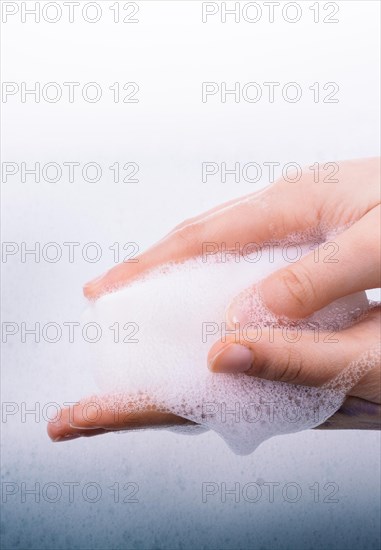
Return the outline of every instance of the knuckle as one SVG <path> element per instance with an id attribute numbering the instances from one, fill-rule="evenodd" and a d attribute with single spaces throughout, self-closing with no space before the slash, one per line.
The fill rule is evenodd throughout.
<path id="1" fill-rule="evenodd" d="M 170 233 L 176 233 L 188 225 L 195 223 L 195 222 L 197 218 L 195 217 L 191 217 L 186 219 L 179 224 L 174 227 Z"/>
<path id="2" fill-rule="evenodd" d="M 180 228 L 176 233 L 176 239 L 187 249 L 194 249 L 199 244 L 200 240 L 201 228 L 199 223 L 194 223 L 190 223 L 185 225 Z"/>
<path id="3" fill-rule="evenodd" d="M 299 350 L 293 345 L 279 345 L 276 347 L 272 347 L 271 354 L 261 357 L 259 364 L 255 362 L 250 370 L 250 374 L 262 378 L 275 381 L 292 383 L 300 381 L 303 370 L 303 359 Z"/>
<path id="4" fill-rule="evenodd" d="M 300 266 L 296 267 L 290 268 L 285 270 L 281 277 L 281 283 L 284 287 L 287 293 L 292 299 L 297 307 L 298 312 L 302 313 L 309 309 L 309 305 L 317 299 L 315 287 L 311 277 L 307 270 Z"/>
<path id="5" fill-rule="evenodd" d="M 289 383 L 301 382 L 301 376 L 303 369 L 303 362 L 302 357 L 300 353 L 294 346 L 289 346 L 283 349 L 284 360 L 281 367 L 278 373 L 278 380 Z"/>

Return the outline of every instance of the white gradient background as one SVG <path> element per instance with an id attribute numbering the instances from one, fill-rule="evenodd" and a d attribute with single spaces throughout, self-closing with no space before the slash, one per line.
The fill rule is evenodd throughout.
<path id="1" fill-rule="evenodd" d="M 296 162 L 303 165 L 379 154 L 379 2 L 339 1 L 339 24 L 312 24 L 311 2 L 301 2 L 304 14 L 300 22 L 292 25 L 278 18 L 273 25 L 264 20 L 252 25 L 245 22 L 221 24 L 217 15 L 207 24 L 201 23 L 201 1 L 139 1 L 139 24 L 113 24 L 108 1 L 102 1 L 104 16 L 93 26 L 79 18 L 73 23 L 22 23 L 17 15 L 2 25 L 2 80 L 21 82 L 99 81 L 106 95 L 99 103 L 21 103 L 18 95 L 2 105 L 2 162 L 98 162 L 104 168 L 101 182 L 90 184 L 79 178 L 74 182 L 35 183 L 14 177 L 2 186 L 2 241 L 101 243 L 105 254 L 97 264 L 88 263 L 77 253 L 75 263 L 21 263 L 18 255 L 2 264 L 2 321 L 36 323 L 78 321 L 85 304 L 81 289 L 82 283 L 106 270 L 112 263 L 110 244 L 136 241 L 142 250 L 184 219 L 221 202 L 254 190 L 248 182 L 201 181 L 201 162 Z M 150 549 L 155 548 L 378 548 L 380 544 L 379 434 L 375 432 L 306 432 L 268 441 L 251 457 L 235 457 L 212 432 L 193 438 L 166 432 L 145 432 L 78 440 L 64 444 L 51 444 L 45 432 L 45 422 L 21 421 L 19 414 L 2 423 L 2 481 L 25 482 L 29 487 L 38 482 L 98 482 L 104 491 L 101 500 L 93 505 L 78 498 L 70 505 L 66 497 L 54 504 L 11 497 L 3 504 L 2 525 L 4 548 Z M 13 337 L 2 351 L 2 400 L 21 403 L 73 401 L 97 389 L 83 360 L 81 343 L 24 343 Z M 221 103 L 216 97 L 201 103 L 201 82 L 297 81 L 306 89 L 315 82 L 335 81 L 340 85 L 339 104 L 314 103 L 309 94 L 299 102 Z M 227 498 L 226 504 L 213 497 L 204 505 L 201 500 L 201 482 L 245 483 L 260 480 L 299 483 L 304 493 L 299 503 L 285 503 L 280 495 L 272 504 L 265 496 L 256 504 Z M 139 104 L 114 104 L 108 86 L 116 82 L 136 81 L 140 85 Z M 139 163 L 139 183 L 114 184 L 108 167 L 116 161 Z M 131 481 L 139 483 L 139 504 L 114 504 L 108 486 Z M 310 484 L 337 483 L 339 504 L 314 503 Z M 265 176 L 256 188 L 267 184 Z"/>

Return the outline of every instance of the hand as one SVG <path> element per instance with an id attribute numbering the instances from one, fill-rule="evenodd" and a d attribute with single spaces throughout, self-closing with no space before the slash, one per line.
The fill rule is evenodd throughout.
<path id="1" fill-rule="evenodd" d="M 290 266 L 275 273 L 262 282 L 259 289 L 261 297 L 268 309 L 277 315 L 295 319 L 306 317 L 338 298 L 359 291 L 380 286 L 380 224 L 379 159 L 340 162 L 337 183 L 320 181 L 315 184 L 312 172 L 308 170 L 298 182 L 289 183 L 282 180 L 263 190 L 226 203 L 179 225 L 163 239 L 140 256 L 137 263 L 122 263 L 83 287 L 85 296 L 91 300 L 124 285 L 148 270 L 169 262 L 179 262 L 205 253 L 205 243 L 212 243 L 236 251 L 237 242 L 241 251 L 250 243 L 282 242 L 292 235 L 307 233 L 320 242 L 324 241 L 328 231 L 347 227 L 335 239 L 337 254 L 335 263 L 314 262 L 313 252 Z M 304 334 L 297 347 L 286 348 L 286 361 L 272 362 L 271 357 L 283 357 L 284 342 L 278 339 L 272 346 L 263 340 L 252 346 L 241 340 L 248 358 L 247 365 L 248 374 L 300 384 L 320 385 L 333 377 L 351 361 L 379 340 L 380 322 L 379 311 L 374 311 L 365 321 L 340 333 L 339 345 L 329 350 L 322 345 L 312 344 L 308 334 Z M 325 427 L 373 428 L 380 425 L 380 361 L 349 394 L 354 396 L 326 423 Z M 218 343 L 210 350 L 209 361 L 212 370 L 218 370 L 230 353 L 230 360 L 224 362 L 224 372 L 233 371 L 237 363 L 233 359 L 232 350 Z M 105 409 L 106 421 L 92 426 L 92 435 L 113 429 L 123 429 L 120 419 L 111 423 Z M 67 409 L 58 429 L 49 428 L 50 434 L 69 435 L 70 430 L 82 430 L 83 425 L 71 429 L 65 418 L 71 413 Z M 242 301 L 241 294 L 228 308 L 228 323 L 235 324 L 242 314 L 238 306 Z M 141 417 L 143 427 L 147 421 L 159 426 L 161 421 L 179 422 L 178 417 L 159 418 L 153 412 L 150 417 Z M 77 431 L 72 434 L 90 435 L 88 422 L 84 433 Z M 246 294 L 257 290 L 252 287 Z"/>
<path id="2" fill-rule="evenodd" d="M 112 432 L 150 428 L 168 428 L 181 427 L 182 431 L 189 430 L 191 434 L 197 426 L 190 421 L 172 414 L 153 411 L 143 411 L 137 414 L 133 410 L 117 414 L 115 404 L 111 408 L 104 404 L 101 397 L 97 396 L 82 401 L 70 408 L 66 408 L 61 410 L 56 420 L 48 423 L 48 433 L 53 442 L 61 442 L 84 437 L 90 437 Z M 317 429 L 380 429 L 381 423 L 380 406 L 365 400 L 352 397 L 348 397 L 341 408 L 328 420 Z"/>

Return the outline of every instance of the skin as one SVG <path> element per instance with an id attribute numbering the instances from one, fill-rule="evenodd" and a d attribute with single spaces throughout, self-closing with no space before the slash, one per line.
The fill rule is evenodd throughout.
<path id="1" fill-rule="evenodd" d="M 335 242 L 335 262 L 317 261 L 313 252 L 269 276 L 257 286 L 245 290 L 246 296 L 257 292 L 269 310 L 276 315 L 292 320 L 305 318 L 337 299 L 355 292 L 380 287 L 381 262 L 380 257 L 380 158 L 340 162 L 337 176 L 338 182 L 324 181 L 324 174 L 315 183 L 312 171 L 306 169 L 298 182 L 290 183 L 282 179 L 263 190 L 223 204 L 181 224 L 138 258 L 139 262 L 119 264 L 84 287 L 84 295 L 92 301 L 112 290 L 122 287 L 145 272 L 168 262 L 179 262 L 205 253 L 205 243 L 212 242 L 235 251 L 238 242 L 241 252 L 248 242 L 261 244 L 285 240 L 290 235 L 314 230 L 318 239 L 327 230 L 340 228 L 342 232 L 328 241 Z M 208 366 L 214 372 L 244 372 L 250 376 L 310 386 L 323 386 L 380 341 L 380 308 L 375 308 L 356 324 L 335 334 L 336 340 L 331 346 L 322 339 L 315 343 L 311 331 L 303 330 L 300 339 L 294 343 L 285 342 L 280 329 L 274 330 L 274 339 L 262 338 L 253 343 L 249 331 L 230 335 L 224 342 L 217 341 L 209 351 Z M 186 420 L 170 414 L 150 410 L 137 412 L 131 408 L 128 414 L 116 414 L 96 396 L 61 411 L 58 420 L 48 425 L 49 436 L 55 441 L 92 436 L 117 430 L 192 424 Z M 348 392 L 348 396 L 341 409 L 319 428 L 324 429 L 379 429 L 381 424 L 381 387 L 380 356 L 373 366 Z M 241 306 L 241 294 L 227 307 L 226 322 L 233 328 L 247 320 Z M 97 402 L 97 415 L 84 414 L 91 402 Z M 321 247 L 319 258 L 327 258 L 327 252 Z"/>

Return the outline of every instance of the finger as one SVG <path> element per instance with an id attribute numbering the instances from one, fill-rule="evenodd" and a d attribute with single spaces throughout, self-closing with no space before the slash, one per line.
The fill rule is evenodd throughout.
<path id="1" fill-rule="evenodd" d="M 242 200 L 258 194 L 259 192 L 249 194 L 244 197 L 233 199 L 210 209 L 197 216 L 188 219 L 177 225 L 162 239 L 158 243 L 136 258 L 135 261 L 128 261 L 120 264 L 99 277 L 85 284 L 83 289 L 85 297 L 92 299 L 96 298 L 109 290 L 116 288 L 137 277 L 142 273 L 147 270 L 171 261 L 177 261 L 181 259 L 179 250 L 179 258 L 175 257 L 171 259 L 165 253 L 163 242 L 168 242 L 173 234 L 180 232 L 187 226 L 201 222 L 201 220 L 219 211 L 235 204 Z"/>
<path id="2" fill-rule="evenodd" d="M 239 199 L 228 202 L 181 224 L 162 240 L 137 258 L 137 262 L 129 261 L 116 266 L 105 274 L 86 285 L 83 290 L 86 297 L 94 299 L 107 292 L 124 285 L 146 271 L 170 262 L 179 262 L 204 253 L 203 244 L 210 243 L 224 244 L 227 250 L 245 249 L 245 245 L 250 244 L 260 245 L 266 242 L 284 238 L 293 233 L 299 234 L 314 229 L 321 232 L 321 221 L 330 229 L 358 219 L 377 204 L 379 197 L 373 192 L 377 187 L 372 183 L 377 182 L 379 159 L 361 159 L 339 163 L 340 181 L 337 186 L 322 182 L 316 183 L 315 176 L 310 167 L 304 171 L 299 181 L 281 180 L 263 190 Z M 356 195 L 356 212 L 353 212 L 353 195 Z M 345 193 L 340 191 L 340 185 L 345 185 Z M 361 193 L 356 193 L 361 185 Z M 353 188 L 353 193 L 347 191 Z"/>
<path id="3" fill-rule="evenodd" d="M 159 427 L 161 428 L 194 423 L 168 412 L 159 411 L 154 409 L 137 409 L 132 402 L 122 402 L 118 396 L 113 403 L 109 398 L 105 401 L 98 397 L 93 397 L 85 400 L 72 407 L 62 409 L 56 419 L 48 423 L 48 435 L 54 441 L 63 441 L 80 437 L 87 437 L 120 430 L 139 429 Z"/>
<path id="4" fill-rule="evenodd" d="M 318 192 L 318 186 L 305 185 L 301 182 L 292 185 L 280 182 L 260 192 L 249 195 L 210 212 L 194 220 L 187 221 L 137 258 L 135 262 L 126 262 L 116 266 L 100 277 L 84 286 L 84 293 L 87 298 L 94 299 L 105 293 L 124 285 L 141 274 L 158 266 L 172 262 L 180 262 L 193 257 L 210 254 L 208 246 L 213 245 L 219 246 L 223 243 L 227 250 L 241 251 L 248 245 L 257 244 L 258 246 L 270 240 L 281 239 L 292 233 L 299 232 L 318 225 L 320 208 L 327 197 Z"/>
<path id="5" fill-rule="evenodd" d="M 76 439 L 83 436 L 88 437 L 103 433 L 107 433 L 107 430 L 100 428 L 88 429 L 80 429 L 74 428 L 71 424 L 73 417 L 73 408 L 65 408 L 58 412 L 57 418 L 48 423 L 47 430 L 49 436 L 53 442 L 70 441 L 68 440 Z"/>
<path id="6" fill-rule="evenodd" d="M 264 379 L 308 386 L 322 386 L 333 380 L 358 358 L 362 357 L 366 351 L 375 348 L 379 341 L 380 327 L 380 311 L 375 309 L 356 325 L 335 334 L 298 329 L 274 329 L 267 327 L 261 328 L 260 332 L 247 330 L 226 336 L 226 341 L 215 342 L 208 355 L 208 365 L 213 372 L 242 373 Z M 367 366 L 361 368 L 350 377 L 350 395 L 380 402 L 379 367 L 380 358 L 378 354 L 370 356 Z M 349 384 L 343 380 L 341 384 Z M 357 378 L 362 378 L 361 384 Z"/>
<path id="7" fill-rule="evenodd" d="M 338 411 L 326 421 L 315 428 L 316 429 L 335 430 L 339 429 L 374 430 L 381 430 L 381 405 L 354 397 L 348 397 Z"/>
<path id="8" fill-rule="evenodd" d="M 267 308 L 278 317 L 284 316 L 293 319 L 299 319 L 309 315 L 339 298 L 363 290 L 379 287 L 381 274 L 380 241 L 380 207 L 372 210 L 333 241 L 322 245 L 316 250 L 308 254 L 295 263 L 272 274 L 258 285 L 260 296 Z M 245 290 L 233 299 L 227 310 L 227 320 L 229 324 L 239 323 L 244 324 L 251 321 L 252 312 L 249 306 L 251 298 L 256 288 L 255 286 Z"/>

